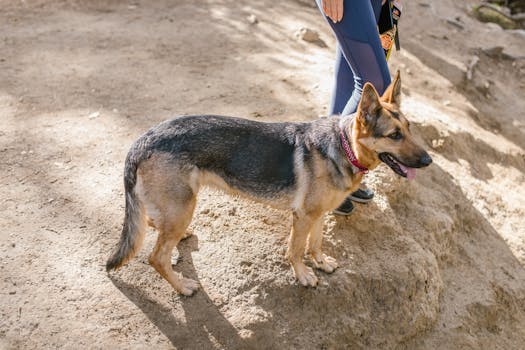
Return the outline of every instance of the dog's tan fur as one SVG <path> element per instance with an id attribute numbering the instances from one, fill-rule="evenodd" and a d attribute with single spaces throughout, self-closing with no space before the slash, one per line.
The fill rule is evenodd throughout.
<path id="1" fill-rule="evenodd" d="M 196 203 L 196 197 L 200 187 L 205 186 L 215 187 L 232 194 L 244 196 L 246 194 L 227 185 L 223 179 L 211 173 L 194 168 L 176 167 L 163 153 L 156 153 L 141 163 L 137 170 L 137 182 L 136 193 L 142 205 L 140 212 L 151 226 L 158 230 L 158 240 L 149 258 L 150 264 L 179 292 L 185 295 L 191 295 L 198 287 L 198 283 L 172 271 L 171 260 L 172 249 L 185 237 L 187 228 L 191 221 Z M 286 256 L 293 268 L 296 277 L 303 286 L 315 286 L 318 280 L 313 270 L 304 264 L 303 257 L 305 249 L 312 258 L 315 267 L 329 273 L 333 272 L 338 266 L 335 259 L 324 254 L 322 250 L 322 217 L 327 211 L 332 210 L 350 194 L 357 189 L 362 179 L 363 174 L 356 174 L 346 178 L 345 191 L 335 187 L 327 169 L 326 160 L 314 152 L 309 164 L 312 169 L 307 174 L 300 156 L 294 164 L 294 171 L 297 175 L 298 183 L 295 192 L 281 192 L 265 203 L 281 209 L 291 209 L 293 213 L 293 221 Z M 421 153 L 421 149 L 414 141 L 410 133 L 408 122 L 399 110 L 400 94 L 399 72 L 395 80 L 381 98 L 371 84 L 365 85 L 355 120 L 348 133 L 352 147 L 360 163 L 371 170 L 378 166 L 381 162 L 377 155 L 378 151 L 392 153 L 404 158 L 416 157 Z M 368 125 L 367 116 L 373 111 L 381 114 L 377 121 L 385 131 L 400 129 L 406 137 L 403 141 L 397 142 L 384 137 L 378 138 L 372 135 Z M 142 228 L 141 235 L 145 234 Z"/>

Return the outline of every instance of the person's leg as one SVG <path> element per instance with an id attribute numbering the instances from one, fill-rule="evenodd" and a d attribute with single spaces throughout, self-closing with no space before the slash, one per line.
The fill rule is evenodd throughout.
<path id="1" fill-rule="evenodd" d="M 381 94 L 390 82 L 390 76 L 377 31 L 377 23 L 379 19 L 381 8 L 381 0 L 352 0 L 352 5 L 356 5 L 357 9 L 353 7 L 348 7 L 350 1 L 345 1 L 343 21 L 335 24 L 323 14 L 321 0 L 316 0 L 321 12 L 332 28 L 338 41 L 334 74 L 335 80 L 329 114 L 341 114 L 346 115 L 355 112 L 361 96 L 362 88 L 367 80 L 372 82 Z M 373 199 L 374 193 L 364 185 L 348 197 L 334 213 L 341 215 L 349 215 L 353 210 L 352 200 L 365 203 Z M 368 43 L 370 47 L 360 54 L 356 52 L 352 57 L 350 50 L 358 50 L 372 37 L 377 39 Z M 354 76 L 353 68 L 357 71 L 358 75 Z M 370 70 L 366 69 L 366 64 L 370 64 Z M 351 27 L 355 26 L 354 32 Z M 353 16 L 348 16 L 349 12 Z"/>
<path id="2" fill-rule="evenodd" d="M 371 201 L 374 196 L 374 192 L 366 186 L 365 182 L 361 183 L 361 184 L 359 189 L 354 192 L 342 203 L 337 212 L 343 214 L 347 213 L 350 206 L 349 204 L 353 201 L 360 203 L 367 203 Z M 379 21 L 380 12 L 382 7 L 381 0 L 370 0 L 374 14 L 375 24 Z M 342 114 L 345 115 L 353 113 L 357 108 L 357 104 L 349 99 L 349 103 L 345 107 Z M 389 84 L 390 79 L 390 75 L 388 72 L 388 83 L 384 84 L 384 88 L 379 92 L 382 94 L 384 90 Z M 384 56 L 384 52 L 381 46 L 381 60 Z M 353 209 L 353 203 L 350 212 L 350 214 Z M 385 60 L 386 63 L 386 57 Z"/>
<path id="3" fill-rule="evenodd" d="M 343 41 L 342 48 L 345 56 L 354 73 L 354 77 L 355 87 L 352 95 L 344 109 L 342 114 L 347 115 L 355 112 L 360 100 L 363 86 L 367 82 L 372 83 L 380 95 L 381 95 L 391 82 L 390 74 L 377 29 L 377 20 L 381 6 L 381 0 L 346 0 L 343 5 L 352 7 L 348 8 L 351 17 L 353 12 L 357 17 L 352 18 L 347 18 L 348 22 L 342 21 L 340 26 L 335 23 L 333 27 L 339 42 L 339 40 Z M 356 22 L 351 22 L 355 18 Z"/>
<path id="4" fill-rule="evenodd" d="M 380 22 L 379 21 L 381 10 L 382 4 L 382 0 L 371 0 L 372 8 L 373 9 L 376 23 Z"/>
<path id="5" fill-rule="evenodd" d="M 329 115 L 340 115 L 343 111 L 353 93 L 354 87 L 354 78 L 353 73 L 345 58 L 339 45 L 337 45 L 336 52 L 336 58 L 334 70 L 334 86 L 333 88 L 329 111 Z"/>
<path id="6" fill-rule="evenodd" d="M 336 50 L 336 55 L 334 71 L 334 85 L 332 93 L 329 111 L 329 115 L 334 115 L 341 114 L 351 97 L 354 90 L 354 76 L 352 71 L 342 52 L 341 48 L 338 43 Z M 372 5 L 376 22 L 377 23 L 379 19 L 381 8 L 381 0 L 371 0 Z M 318 0 L 318 4 L 320 7 L 320 0 Z"/>
<path id="7" fill-rule="evenodd" d="M 342 113 L 344 115 L 355 112 L 361 96 L 363 85 L 370 81 L 381 94 L 390 83 L 390 75 L 377 30 L 377 22 L 376 18 L 379 14 L 382 0 L 344 0 L 344 14 L 341 22 L 333 23 L 328 17 L 327 20 L 335 34 L 342 53 L 353 74 L 353 90 Z M 337 70 L 344 73 L 344 65 L 338 64 L 336 68 L 336 79 L 348 79 L 349 74 L 337 74 Z M 338 100 L 337 95 L 345 96 L 344 92 L 334 91 L 334 100 Z M 343 88 L 349 83 L 336 83 L 336 89 Z M 321 0 L 317 0 L 318 4 L 322 10 Z M 334 111 L 337 110 L 338 105 L 334 103 Z"/>

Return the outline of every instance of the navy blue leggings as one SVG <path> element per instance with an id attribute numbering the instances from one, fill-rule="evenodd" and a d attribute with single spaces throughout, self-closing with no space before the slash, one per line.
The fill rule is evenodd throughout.
<path id="1" fill-rule="evenodd" d="M 336 24 L 323 14 L 321 0 L 316 0 L 321 12 L 330 25 L 337 39 L 337 53 L 335 69 L 335 83 L 329 113 L 347 115 L 355 112 L 362 94 L 362 88 L 366 82 L 371 82 L 381 95 L 391 82 L 390 75 L 384 52 L 378 35 L 377 24 L 381 7 L 381 0 L 344 0 L 343 8 L 344 12 L 342 20 Z"/>

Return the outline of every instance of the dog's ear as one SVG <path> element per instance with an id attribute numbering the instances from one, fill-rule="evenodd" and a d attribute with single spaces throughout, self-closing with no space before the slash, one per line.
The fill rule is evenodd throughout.
<path id="1" fill-rule="evenodd" d="M 376 118 L 377 111 L 381 108 L 380 98 L 376 90 L 373 85 L 368 82 L 364 86 L 360 102 L 358 106 L 357 113 L 357 120 L 363 124 L 363 125 L 368 126 L 372 120 Z"/>
<path id="2" fill-rule="evenodd" d="M 391 83 L 384 93 L 381 98 L 382 101 L 393 104 L 399 106 L 400 106 L 401 98 L 401 85 L 400 70 L 397 70 L 396 75 L 393 82 Z"/>

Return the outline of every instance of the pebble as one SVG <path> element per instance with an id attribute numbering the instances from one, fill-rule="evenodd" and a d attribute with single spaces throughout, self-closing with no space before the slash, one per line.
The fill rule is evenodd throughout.
<path id="1" fill-rule="evenodd" d="M 302 27 L 295 32 L 295 36 L 298 38 L 303 40 L 307 42 L 318 42 L 320 39 L 318 32 L 308 28 L 304 27 Z"/>
<path id="2" fill-rule="evenodd" d="M 89 114 L 88 119 L 94 119 L 99 117 L 100 116 L 100 112 L 98 111 L 96 112 L 92 112 L 94 113 Z"/>
<path id="3" fill-rule="evenodd" d="M 247 18 L 248 22 L 253 25 L 253 24 L 257 24 L 259 22 L 257 17 L 253 14 L 250 14 Z"/>
<path id="4" fill-rule="evenodd" d="M 432 140 L 432 148 L 436 149 L 437 148 L 441 148 L 444 144 L 444 139 L 436 139 Z"/>
<path id="5" fill-rule="evenodd" d="M 452 25 L 461 30 L 463 30 L 465 26 L 456 19 L 448 18 L 446 21 L 447 23 Z"/>

